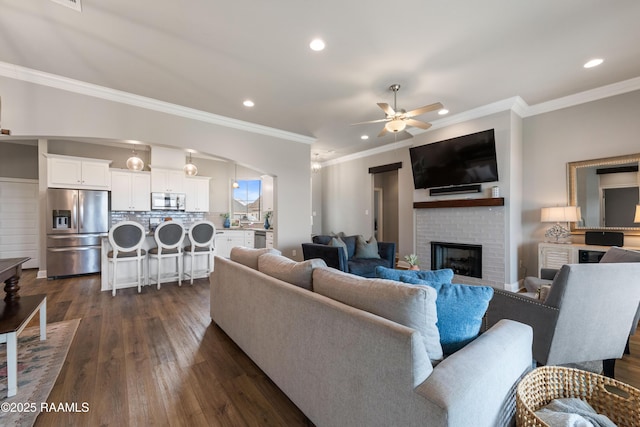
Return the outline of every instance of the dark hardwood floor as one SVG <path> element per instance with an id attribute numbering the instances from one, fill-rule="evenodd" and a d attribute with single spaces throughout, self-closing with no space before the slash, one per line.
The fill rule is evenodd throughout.
<path id="1" fill-rule="evenodd" d="M 61 372 L 49 397 L 49 402 L 89 402 L 89 413 L 43 413 L 38 416 L 35 426 L 138 426 L 142 425 L 197 426 L 306 426 L 312 425 L 296 407 L 218 327 L 213 325 L 209 316 L 209 282 L 204 278 L 178 288 L 176 283 L 165 284 L 160 291 L 148 286 L 139 295 L 135 289 L 120 290 L 114 298 L 110 292 L 100 292 L 100 275 L 57 280 L 35 279 L 36 270 L 26 270 L 20 281 L 20 295 L 46 293 L 47 299 L 48 323 L 79 318 L 81 322 Z M 616 363 L 616 378 L 640 389 L 640 332 L 631 338 L 631 353 Z"/>
<path id="2" fill-rule="evenodd" d="M 114 298 L 110 292 L 100 292 L 100 275 L 94 275 L 57 280 L 35 279 L 36 271 L 26 270 L 20 281 L 20 295 L 46 293 L 48 323 L 77 318 L 82 319 L 61 372 L 49 397 L 49 402 L 89 402 L 89 413 L 40 413 L 35 426 L 139 426 L 143 425 L 176 426 L 305 426 L 311 425 L 302 413 L 218 327 L 212 324 L 209 314 L 209 280 L 202 279 L 178 287 L 177 283 L 163 284 L 159 291 L 152 287 L 145 287 L 140 295 L 135 288 L 120 290 Z"/>

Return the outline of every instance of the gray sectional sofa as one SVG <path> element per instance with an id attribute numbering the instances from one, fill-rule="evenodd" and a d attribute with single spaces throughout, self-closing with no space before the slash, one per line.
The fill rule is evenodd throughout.
<path id="1" fill-rule="evenodd" d="M 507 320 L 501 321 L 462 349 L 441 361 L 431 348 L 433 339 L 422 328 L 434 322 L 435 291 L 426 286 L 414 286 L 388 280 L 362 278 L 327 267 L 322 260 L 315 259 L 298 263 L 264 249 L 233 248 L 230 259 L 216 257 L 214 270 L 211 274 L 211 318 L 275 383 L 305 414 L 317 427 L 380 426 L 499 426 L 512 424 L 515 407 L 514 396 L 516 383 L 531 367 L 532 330 L 527 325 Z"/>

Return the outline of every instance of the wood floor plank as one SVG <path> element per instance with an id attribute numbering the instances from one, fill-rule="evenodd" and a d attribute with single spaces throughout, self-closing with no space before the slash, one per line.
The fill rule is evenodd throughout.
<path id="1" fill-rule="evenodd" d="M 35 427 L 90 425 L 115 426 L 216 426 L 233 427 L 256 426 L 312 426 L 311 422 L 295 406 L 219 327 L 212 323 L 209 314 L 209 286 L 207 278 L 195 280 L 194 285 L 171 283 L 163 284 L 161 289 L 145 286 L 139 295 L 136 288 L 119 290 L 116 296 L 100 291 L 100 275 L 90 275 L 56 280 L 36 279 L 36 270 L 25 270 L 20 281 L 20 295 L 47 294 L 47 317 L 49 322 L 81 318 L 81 321 L 60 374 L 47 402 L 88 402 L 90 413 L 41 413 L 36 420 Z M 626 355 L 616 363 L 616 378 L 640 389 L 640 332 L 631 337 L 631 355 Z M 37 325 L 37 317 L 31 323 Z"/>

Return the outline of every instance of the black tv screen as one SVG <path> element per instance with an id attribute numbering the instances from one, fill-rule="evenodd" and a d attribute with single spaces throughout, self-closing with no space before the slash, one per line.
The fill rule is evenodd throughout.
<path id="1" fill-rule="evenodd" d="M 498 177 L 494 129 L 484 131 L 429 144 L 409 148 L 415 189 L 442 187 L 498 181 Z"/>

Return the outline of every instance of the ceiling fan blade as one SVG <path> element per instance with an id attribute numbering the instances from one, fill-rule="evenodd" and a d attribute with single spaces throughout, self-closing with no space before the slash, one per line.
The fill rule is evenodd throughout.
<path id="1" fill-rule="evenodd" d="M 383 127 L 381 131 L 378 135 L 378 137 L 380 137 L 384 136 L 387 132 L 387 131 L 386 127 Z"/>
<path id="2" fill-rule="evenodd" d="M 442 104 L 438 102 L 439 103 L 436 103 L 421 107 L 410 111 L 404 114 L 404 117 L 410 118 L 411 117 L 417 116 L 431 111 L 438 110 L 443 108 Z"/>
<path id="3" fill-rule="evenodd" d="M 397 113 L 386 103 L 377 103 L 378 106 L 389 116 L 393 116 Z"/>
<path id="4" fill-rule="evenodd" d="M 383 118 L 385 119 L 380 119 L 376 120 L 353 123 L 350 125 L 355 125 L 366 124 L 384 122 L 392 120 L 389 118 Z"/>
<path id="5" fill-rule="evenodd" d="M 430 123 L 428 123 L 420 121 L 413 119 L 407 119 L 406 118 L 405 123 L 410 126 L 419 128 L 424 130 L 428 129 L 433 125 Z"/>

